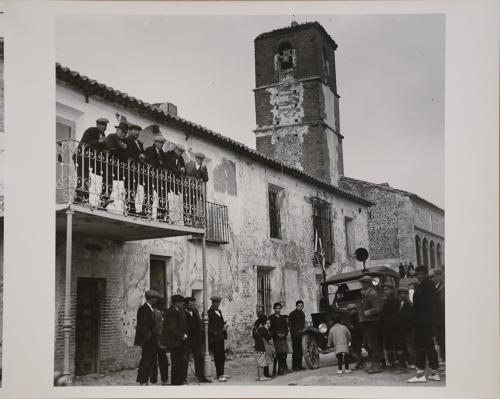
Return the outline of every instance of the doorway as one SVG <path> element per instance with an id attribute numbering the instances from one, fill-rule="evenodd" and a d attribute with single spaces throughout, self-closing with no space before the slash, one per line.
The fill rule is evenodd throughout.
<path id="1" fill-rule="evenodd" d="M 172 294 L 172 289 L 171 285 L 172 281 L 171 271 L 169 267 L 170 263 L 168 257 L 152 256 L 150 258 L 150 289 L 154 290 L 160 294 L 166 301 L 166 305 L 169 306 L 170 304 L 170 297 Z"/>
<path id="2" fill-rule="evenodd" d="M 75 342 L 75 375 L 82 375 L 99 373 L 99 358 L 101 311 L 101 304 L 105 294 L 105 279 L 91 278 L 78 278 L 77 285 L 76 319 Z"/>

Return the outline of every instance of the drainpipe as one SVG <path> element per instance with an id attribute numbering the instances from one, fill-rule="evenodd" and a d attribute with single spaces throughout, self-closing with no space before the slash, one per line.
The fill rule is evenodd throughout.
<path id="1" fill-rule="evenodd" d="M 211 358 L 209 352 L 208 329 L 208 316 L 207 312 L 208 308 L 208 296 L 207 277 L 206 254 L 206 234 L 204 233 L 202 237 L 202 258 L 203 280 L 203 315 L 204 337 L 204 343 L 205 341 L 203 358 L 204 360 L 204 373 L 206 378 L 211 377 Z"/>
<path id="2" fill-rule="evenodd" d="M 72 268 L 72 218 L 74 213 L 73 209 L 69 208 L 66 212 L 67 216 L 66 241 L 66 251 L 65 274 L 65 301 L 63 323 L 64 345 L 64 362 L 63 379 L 67 385 L 71 385 L 72 381 L 70 369 L 70 339 L 72 326 L 71 319 L 71 290 L 72 274 L 71 276 Z"/>

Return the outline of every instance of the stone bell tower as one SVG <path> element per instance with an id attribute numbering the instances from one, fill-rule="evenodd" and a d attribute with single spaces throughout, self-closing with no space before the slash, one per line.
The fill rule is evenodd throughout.
<path id="1" fill-rule="evenodd" d="M 255 130 L 257 151 L 334 185 L 338 185 L 339 175 L 343 175 L 342 135 L 340 134 L 339 117 L 339 97 L 337 93 L 335 65 L 335 52 L 337 45 L 321 25 L 317 22 L 298 24 L 294 22 L 289 26 L 259 35 L 255 40 L 255 74 L 256 78 L 255 101 L 257 126 Z"/>

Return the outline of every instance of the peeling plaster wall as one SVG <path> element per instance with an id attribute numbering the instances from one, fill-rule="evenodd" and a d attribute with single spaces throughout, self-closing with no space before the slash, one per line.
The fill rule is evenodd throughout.
<path id="1" fill-rule="evenodd" d="M 368 247 L 367 208 L 344 198 L 332 195 L 293 177 L 268 168 L 240 154 L 193 136 L 186 137 L 184 132 L 160 125 L 162 132 L 168 140 L 185 145 L 187 149 L 203 152 L 207 157 L 207 166 L 210 179 L 207 185 L 207 200 L 228 206 L 230 243 L 225 245 L 207 243 L 208 294 L 223 296 L 221 309 L 229 324 L 229 336 L 227 347 L 231 350 L 249 349 L 253 343 L 251 333 L 257 301 L 257 266 L 271 267 L 271 302 L 282 301 L 285 305 L 285 313 L 293 310 L 295 301 L 300 298 L 304 300 L 306 314 L 317 311 L 318 288 L 317 275 L 322 272 L 312 265 L 313 247 L 313 230 L 311 197 L 318 196 L 332 203 L 335 250 L 335 263 L 328 268 L 329 275 L 359 267 L 353 259 L 347 256 L 344 219 L 347 215 L 355 221 L 356 246 Z M 193 289 L 202 289 L 201 242 L 185 238 L 148 240 L 136 243 L 120 244 L 99 241 L 103 247 L 102 252 L 90 253 L 84 246 L 91 238 L 77 239 L 73 251 L 73 296 L 76 297 L 76 278 L 81 277 L 106 277 L 106 323 L 102 323 L 101 359 L 102 367 L 109 370 L 137 366 L 139 351 L 132 346 L 135 323 L 135 313 L 143 300 L 143 293 L 149 286 L 149 259 L 151 255 L 170 256 L 172 292 L 190 295 Z M 101 115 L 112 120 L 116 112 L 125 114 L 129 121 L 146 127 L 154 122 L 92 98 L 87 105 L 82 96 L 66 88 L 57 86 L 57 112 L 75 115 L 76 138 Z M 57 250 L 56 345 L 56 366 L 61 367 L 63 345 L 61 328 L 64 291 L 64 240 L 59 238 Z M 268 184 L 283 188 L 283 207 L 281 211 L 282 240 L 269 238 Z M 76 304 L 73 300 L 73 316 Z"/>

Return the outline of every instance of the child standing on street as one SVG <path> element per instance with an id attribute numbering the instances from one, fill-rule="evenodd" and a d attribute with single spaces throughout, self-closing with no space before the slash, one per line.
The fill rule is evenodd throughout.
<path id="1" fill-rule="evenodd" d="M 260 313 L 258 320 L 258 325 L 254 329 L 253 335 L 255 342 L 255 357 L 257 369 L 257 381 L 267 381 L 271 379 L 265 375 L 265 368 L 272 364 L 273 358 L 272 349 L 273 349 L 271 341 L 272 337 L 266 326 L 268 319 L 266 315 Z"/>
<path id="2" fill-rule="evenodd" d="M 334 347 L 337 359 L 338 359 L 338 369 L 337 374 L 342 374 L 342 368 L 345 364 L 345 369 L 344 373 L 351 373 L 349 366 L 349 344 L 351 340 L 351 334 L 349 330 L 346 326 L 342 324 L 339 317 L 336 316 L 332 319 L 333 323 L 333 327 L 331 327 L 328 338 L 327 347 Z"/>

